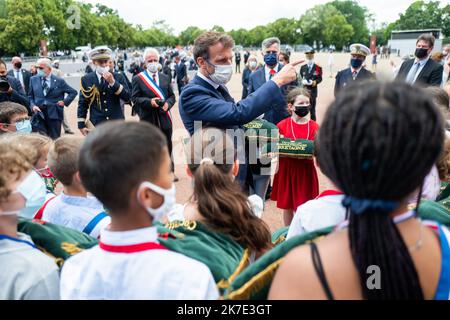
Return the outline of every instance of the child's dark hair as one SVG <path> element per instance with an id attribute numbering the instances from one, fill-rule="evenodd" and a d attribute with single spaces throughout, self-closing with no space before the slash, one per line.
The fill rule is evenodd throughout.
<path id="1" fill-rule="evenodd" d="M 167 145 L 166 139 L 159 129 L 152 125 L 144 122 L 132 122 L 112 121 L 97 127 L 88 135 L 80 151 L 79 162 L 79 171 L 82 182 L 86 189 L 97 197 L 108 210 L 125 210 L 129 208 L 131 192 L 138 187 L 142 181 L 152 181 L 157 178 L 164 154 L 163 150 Z"/>
<path id="2" fill-rule="evenodd" d="M 320 168 L 346 196 L 355 199 L 381 200 L 385 203 L 402 201 L 409 195 L 421 187 L 424 179 L 439 156 L 443 146 L 444 134 L 442 116 L 424 90 L 401 83 L 385 83 L 372 82 L 347 88 L 328 109 L 319 134 L 317 156 Z M 357 214 L 353 207 L 349 205 L 349 239 L 352 256 L 359 273 L 364 299 L 424 299 L 417 272 L 408 249 L 390 215 L 391 209 L 370 207 Z M 371 290 L 366 286 L 367 268 L 373 264 L 381 268 L 381 290 Z"/>
<path id="3" fill-rule="evenodd" d="M 192 137 L 188 146 L 188 158 L 189 168 L 194 176 L 194 193 L 191 199 L 197 203 L 199 212 L 205 219 L 205 223 L 213 230 L 226 234 L 246 248 L 259 252 L 271 247 L 271 238 L 270 231 L 265 222 L 253 214 L 247 197 L 233 180 L 231 172 L 236 155 L 233 140 L 222 130 L 214 128 L 209 128 L 196 131 Z"/>

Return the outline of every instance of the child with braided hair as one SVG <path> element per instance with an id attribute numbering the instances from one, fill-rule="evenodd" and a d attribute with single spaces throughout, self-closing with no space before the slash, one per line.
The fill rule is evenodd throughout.
<path id="1" fill-rule="evenodd" d="M 444 131 L 442 115 L 422 89 L 401 83 L 379 83 L 375 82 L 356 86 L 342 92 L 328 110 L 319 135 L 317 159 L 321 169 L 345 195 L 343 202 L 350 219 L 336 228 L 335 232 L 319 242 L 297 248 L 288 254 L 277 271 L 269 295 L 270 299 L 348 299 L 393 300 L 449 299 L 450 293 L 450 231 L 442 225 L 417 219 L 416 212 L 408 210 L 408 197 L 419 189 L 441 153 L 444 141 Z"/>

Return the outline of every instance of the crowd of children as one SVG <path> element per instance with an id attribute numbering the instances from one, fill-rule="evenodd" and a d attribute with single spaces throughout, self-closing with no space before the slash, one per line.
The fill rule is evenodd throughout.
<path id="1" fill-rule="evenodd" d="M 187 173 L 192 179 L 192 195 L 186 204 L 176 204 L 176 192 L 166 138 L 155 126 L 141 122 L 113 121 L 99 126 L 86 137 L 64 136 L 54 141 L 40 135 L 27 132 L 29 121 L 26 110 L 13 103 L 0 103 L 0 210 L 0 299 L 219 299 L 225 283 L 218 284 L 212 265 L 166 247 L 160 239 L 175 235 L 161 235 L 157 227 L 177 222 L 181 225 L 198 224 L 210 231 L 202 237 L 218 235 L 229 241 L 222 248 L 230 257 L 236 253 L 227 244 L 232 244 L 249 252 L 227 281 L 227 286 L 237 274 L 277 248 L 271 239 L 270 229 L 260 217 L 263 206 L 259 197 L 247 197 L 235 180 L 240 166 L 232 138 L 218 128 L 205 128 L 194 133 L 186 147 Z M 291 249 L 276 272 L 268 297 L 273 299 L 448 299 L 450 294 L 450 233 L 446 227 L 436 222 L 424 222 L 416 217 L 422 199 L 436 201 L 441 193 L 441 182 L 450 182 L 450 146 L 445 134 L 449 100 L 436 99 L 442 92 L 430 92 L 404 84 L 382 84 L 375 82 L 353 87 L 339 95 L 329 108 L 321 128 L 310 117 L 311 96 L 304 89 L 295 88 L 286 96 L 291 117 L 279 122 L 278 127 L 281 138 L 315 141 L 315 159 L 280 158 L 271 197 L 282 211 L 287 231 L 287 242 L 301 235 L 333 226 L 336 230 L 319 242 Z M 64 263 L 61 271 L 45 249 L 37 246 L 29 235 L 18 231 L 19 219 L 36 220 L 69 228 L 98 239 L 98 245 L 75 254 Z M 367 267 L 378 265 L 383 273 L 378 291 L 367 288 Z M 334 186 L 320 193 L 317 166 Z"/>

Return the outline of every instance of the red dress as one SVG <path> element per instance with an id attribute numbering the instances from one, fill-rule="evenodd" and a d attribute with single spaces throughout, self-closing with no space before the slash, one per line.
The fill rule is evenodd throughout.
<path id="1" fill-rule="evenodd" d="M 277 201 L 277 208 L 290 210 L 288 209 L 296 210 L 298 206 L 308 201 L 317 197 L 319 193 L 319 185 L 317 172 L 312 159 L 279 158 L 279 165 L 278 172 L 275 174 L 271 196 L 271 200 Z M 291 117 L 280 121 L 277 126 L 280 130 L 280 134 L 286 138 L 295 139 L 303 139 L 314 140 L 319 126 L 315 121 L 311 120 L 305 124 L 296 124 Z"/>

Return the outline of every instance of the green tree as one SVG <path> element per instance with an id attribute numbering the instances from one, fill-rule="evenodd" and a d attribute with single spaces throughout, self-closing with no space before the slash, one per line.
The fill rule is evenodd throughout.
<path id="1" fill-rule="evenodd" d="M 371 15 L 366 7 L 359 5 L 358 1 L 352 0 L 336 0 L 329 3 L 333 6 L 344 16 L 346 20 L 353 28 L 354 33 L 350 39 L 350 42 L 355 43 L 369 44 L 369 30 L 366 22 L 370 19 Z"/>
<path id="2" fill-rule="evenodd" d="M 277 36 L 280 40 L 282 44 L 298 44 L 302 43 L 302 37 L 300 31 L 300 26 L 299 21 L 295 19 L 281 18 L 271 23 L 267 26 L 268 32 L 274 36 Z"/>
<path id="3" fill-rule="evenodd" d="M 299 21 L 305 42 L 312 45 L 314 41 L 325 46 L 334 44 L 338 50 L 344 45 L 348 44 L 354 33 L 353 27 L 349 24 L 344 16 L 331 4 L 327 4 L 323 5 L 318 5 L 306 11 Z"/>
<path id="4" fill-rule="evenodd" d="M 38 52 L 40 41 L 44 36 L 42 32 L 44 25 L 44 21 L 42 17 L 36 10 L 36 5 L 35 1 L 25 0 L 7 0 L 7 19 L 0 19 L 0 41 L 3 51 L 14 54 L 24 53 L 31 54 Z"/>
<path id="5" fill-rule="evenodd" d="M 216 25 L 214 25 L 211 30 L 213 31 L 220 32 L 225 32 L 224 28 L 220 26 Z"/>
<path id="6" fill-rule="evenodd" d="M 441 1 L 432 1 L 428 2 L 420 1 L 416 1 L 409 6 L 405 13 L 401 14 L 398 20 L 389 27 L 389 30 L 427 29 L 434 28 L 441 28 L 444 35 L 449 36 L 450 34 L 450 5 L 448 4 L 441 8 Z"/>
<path id="7" fill-rule="evenodd" d="M 180 33 L 179 38 L 179 42 L 184 45 L 193 44 L 194 40 L 201 34 L 205 31 L 201 29 L 198 27 L 194 26 L 190 26 L 188 27 Z"/>

